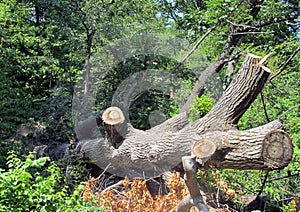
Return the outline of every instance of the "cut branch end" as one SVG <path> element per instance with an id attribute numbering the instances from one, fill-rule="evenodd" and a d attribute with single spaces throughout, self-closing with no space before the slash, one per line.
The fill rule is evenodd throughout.
<path id="1" fill-rule="evenodd" d="M 104 112 L 102 116 L 103 121 L 107 124 L 112 125 L 120 124 L 124 122 L 125 120 L 124 114 L 123 113 L 120 108 L 116 107 L 108 107 Z"/>
<path id="2" fill-rule="evenodd" d="M 288 165 L 291 159 L 293 154 L 293 150 L 292 139 L 289 135 L 289 134 L 281 130 L 274 130 L 266 135 L 263 141 L 263 146 L 262 155 L 268 166 L 275 169 L 278 167 L 284 167 Z"/>
<path id="3" fill-rule="evenodd" d="M 198 158 L 206 158 L 212 156 L 215 152 L 217 148 L 217 146 L 214 142 L 204 139 L 202 139 L 196 142 L 195 143 L 192 150 L 193 154 Z"/>

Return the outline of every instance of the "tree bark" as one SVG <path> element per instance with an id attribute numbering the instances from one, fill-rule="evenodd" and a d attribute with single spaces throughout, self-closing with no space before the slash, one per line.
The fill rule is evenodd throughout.
<path id="1" fill-rule="evenodd" d="M 292 157 L 293 151 L 292 139 L 288 134 L 280 129 L 280 122 L 276 120 L 266 125 L 256 128 L 244 131 L 231 130 L 223 132 L 219 131 L 216 131 L 205 133 L 200 141 L 203 142 L 207 141 L 216 142 L 217 146 L 218 146 L 216 151 L 210 159 L 205 163 L 205 167 L 226 168 L 250 170 L 269 170 L 282 168 L 288 165 Z M 275 128 L 279 127 L 279 129 Z"/>
<path id="2" fill-rule="evenodd" d="M 259 62 L 261 58 L 252 54 L 248 54 L 237 76 L 224 93 L 220 100 L 206 116 L 197 120 L 193 123 L 187 124 L 188 117 L 186 113 L 182 113 L 175 117 L 149 130 L 144 131 L 133 128 L 129 123 L 122 123 L 122 131 L 116 130 L 116 134 L 118 133 L 122 135 L 121 143 L 118 136 L 118 147 L 112 145 L 114 138 L 106 127 L 106 137 L 101 139 L 81 141 L 81 152 L 85 154 L 92 162 L 102 168 L 107 167 L 107 170 L 118 175 L 132 177 L 151 177 L 159 175 L 171 169 L 180 163 L 183 156 L 191 155 L 200 150 L 208 151 L 206 156 L 198 156 L 197 160 L 199 164 L 209 167 L 243 169 L 263 169 L 268 170 L 284 168 L 291 161 L 293 149 L 290 136 L 286 132 L 279 130 L 284 126 L 277 120 L 263 126 L 245 131 L 238 131 L 236 125 L 239 119 L 254 100 L 263 87 L 270 73 L 269 69 Z M 216 150 L 212 150 L 206 145 L 201 145 L 206 142 L 211 145 L 212 143 L 216 146 Z M 117 127 L 110 123 L 110 128 L 117 129 Z M 104 127 L 108 124 L 104 121 Z M 198 144 L 198 150 L 194 149 Z"/>

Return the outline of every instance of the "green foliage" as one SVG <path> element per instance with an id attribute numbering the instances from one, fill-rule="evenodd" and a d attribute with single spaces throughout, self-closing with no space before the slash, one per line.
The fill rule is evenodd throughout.
<path id="1" fill-rule="evenodd" d="M 0 74 L 0 105 L 1 109 L 0 116 L 0 127 L 1 137 L 11 136 L 17 127 L 14 123 L 21 123 L 24 119 L 25 114 L 27 113 L 30 106 L 30 98 L 27 97 L 22 87 L 22 82 L 17 81 L 17 77 L 11 73 L 16 70 L 20 62 L 22 55 L 19 49 L 16 49 L 13 45 L 14 42 L 16 42 L 16 46 L 19 46 L 19 42 L 15 41 L 22 37 L 22 29 L 21 31 L 20 26 L 23 17 L 26 16 L 27 8 L 25 4 L 14 5 L 15 1 L 9 2 L 5 2 L 1 1 L 0 6 L 0 24 L 1 28 L 6 30 L 1 30 L 0 35 L 1 39 L 0 48 L 1 57 L 0 58 L 0 65 L 1 69 Z M 12 31 L 15 31 L 15 36 L 12 36 Z M 14 7 L 15 11 L 16 12 L 12 12 Z M 19 107 L 19 110 L 15 109 Z"/>
<path id="2" fill-rule="evenodd" d="M 69 82 L 75 81 L 77 77 L 82 64 L 81 59 L 69 55 L 74 51 L 74 41 L 72 37 L 67 37 L 68 31 L 66 30 L 61 31 L 57 26 L 45 23 L 51 23 L 50 20 L 42 20 L 47 13 L 46 9 L 42 5 L 42 1 L 36 4 L 35 8 L 29 3 L 14 1 L 1 1 L 0 6 L 0 24 L 2 29 L 0 33 L 1 38 L 0 51 L 1 52 L 0 65 L 1 69 L 0 74 L 0 104 L 1 110 L 0 114 L 1 120 L 0 124 L 1 138 L 13 137 L 20 124 L 24 123 L 28 123 L 30 119 L 36 120 L 35 117 L 40 109 L 47 106 L 47 104 L 40 104 L 39 100 L 48 98 L 52 94 L 48 91 L 57 86 Z M 40 112 L 38 119 L 44 116 Z"/>
<path id="3" fill-rule="evenodd" d="M 300 182 L 299 175 L 291 176 L 291 172 L 287 169 L 275 171 L 251 170 L 214 169 L 198 171 L 198 178 L 201 184 L 210 189 L 213 187 L 220 187 L 217 185 L 222 184 L 227 188 L 220 188 L 225 192 L 229 190 L 229 189 L 234 191 L 235 195 L 234 202 L 243 207 L 245 203 L 240 197 L 249 195 L 251 196 L 255 196 L 260 194 L 265 195 L 269 195 L 269 198 L 265 206 L 265 211 L 272 211 L 280 209 L 283 211 L 289 211 L 285 209 L 291 207 L 290 202 L 293 198 L 297 198 L 300 191 L 298 186 Z M 247 207 L 245 210 L 247 211 Z"/>
<path id="4" fill-rule="evenodd" d="M 80 199 L 80 195 L 83 188 L 82 185 L 76 188 L 74 192 L 70 195 L 67 193 L 66 188 L 61 185 L 61 179 L 60 170 L 56 164 L 51 162 L 44 172 L 45 165 L 49 163 L 49 159 L 45 157 L 37 159 L 34 159 L 34 155 L 30 154 L 24 162 L 16 156 L 15 153 L 11 152 L 7 162 L 9 169 L 6 171 L 2 169 L 0 171 L 0 211 L 76 211 L 103 211 L 90 204 L 87 203 Z"/>
<path id="5" fill-rule="evenodd" d="M 70 87 L 71 87 L 68 83 L 63 87 L 59 87 L 55 89 L 51 90 L 50 95 L 51 94 L 50 98 L 40 99 L 35 100 L 36 105 L 39 105 L 39 108 L 33 116 L 33 119 L 40 122 L 45 127 L 41 132 L 36 133 L 35 137 L 36 141 L 46 144 L 50 141 L 54 141 L 63 143 L 64 142 L 69 142 L 74 139 L 74 127 L 72 121 L 71 113 L 72 101 Z M 43 115 L 41 118 L 41 113 Z"/>
<path id="6" fill-rule="evenodd" d="M 200 97 L 195 97 L 194 103 L 191 105 L 189 113 L 189 117 L 191 121 L 195 121 L 195 120 L 200 118 L 207 114 L 211 109 L 215 103 L 216 101 L 209 95 L 205 94 Z"/>
<path id="7" fill-rule="evenodd" d="M 253 24 L 258 24 L 267 20 L 279 18 L 287 18 L 293 15 L 294 17 L 288 23 L 284 22 L 273 24 L 258 28 L 254 31 L 259 33 L 251 33 L 242 35 L 242 42 L 239 43 L 234 52 L 249 52 L 253 53 L 253 49 L 262 47 L 268 50 L 268 54 L 275 46 L 283 44 L 292 39 L 294 43 L 299 39 L 299 20 L 296 16 L 299 18 L 299 3 L 296 1 L 277 1 L 273 0 L 269 1 L 248 1 L 242 2 L 238 0 L 222 0 L 200 1 L 191 1 L 175 0 L 171 1 L 165 0 L 158 1 L 162 8 L 162 15 L 169 24 L 180 32 L 182 36 L 192 41 L 196 41 L 211 27 L 217 24 L 218 26 L 203 43 L 200 48 L 203 54 L 207 56 L 210 60 L 216 60 L 224 49 L 224 45 L 228 37 L 228 33 L 233 22 L 238 30 L 240 27 Z M 236 38 L 240 37 L 237 33 Z"/>

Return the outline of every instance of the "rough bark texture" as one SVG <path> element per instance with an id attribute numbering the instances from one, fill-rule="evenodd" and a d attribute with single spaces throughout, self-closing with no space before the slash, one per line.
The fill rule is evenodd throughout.
<path id="1" fill-rule="evenodd" d="M 246 131 L 231 130 L 223 132 L 209 132 L 203 135 L 203 140 L 215 141 L 218 147 L 215 153 L 205 165 L 208 167 L 225 168 L 242 169 L 249 169 L 265 170 L 278 169 L 287 166 L 291 159 L 293 152 L 293 148 L 290 136 L 285 132 L 275 128 L 280 126 L 280 122 L 274 121 L 266 125 Z"/>
<path id="2" fill-rule="evenodd" d="M 198 162 L 203 164 L 207 167 L 247 169 L 279 169 L 285 167 L 291 159 L 292 155 L 292 147 L 291 138 L 284 132 L 280 130 L 283 126 L 278 120 L 254 129 L 243 131 L 237 131 L 236 126 L 239 119 L 254 100 L 263 87 L 271 71 L 260 63 L 261 58 L 251 54 L 248 54 L 238 74 L 214 108 L 204 117 L 191 124 L 187 124 L 188 117 L 185 112 L 149 130 L 144 131 L 133 128 L 129 123 L 123 123 L 122 129 L 126 129 L 126 132 L 122 131 L 122 142 L 118 141 L 118 149 L 113 143 L 113 138 L 109 129 L 117 129 L 113 124 L 108 128 L 106 126 L 106 137 L 102 139 L 81 141 L 81 152 L 98 166 L 103 168 L 107 167 L 108 171 L 119 175 L 131 177 L 152 177 L 160 174 L 174 167 L 180 163 L 183 156 L 191 155 L 194 144 L 198 142 L 207 142 L 214 143 L 217 148 L 212 157 L 198 157 Z M 116 133 L 121 131 L 116 130 Z"/>
<path id="3" fill-rule="evenodd" d="M 248 54 L 245 59 L 236 77 L 232 82 L 216 105 L 212 109 L 204 118 L 200 119 L 193 124 L 193 127 L 198 128 L 200 132 L 203 131 L 216 129 L 227 130 L 225 129 L 235 128 L 238 121 L 243 114 L 248 108 L 255 99 L 259 93 L 262 89 L 270 74 L 270 70 L 264 66 L 259 63 L 261 58 L 256 56 L 252 54 Z"/>
<path id="4" fill-rule="evenodd" d="M 125 118 L 122 112 L 119 108 L 115 107 L 111 107 L 109 108 L 103 112 L 102 117 L 103 126 L 104 126 L 106 134 L 105 136 L 108 143 L 110 143 L 114 148 L 118 148 L 121 145 L 125 138 L 127 131 L 127 125 L 125 122 Z"/>

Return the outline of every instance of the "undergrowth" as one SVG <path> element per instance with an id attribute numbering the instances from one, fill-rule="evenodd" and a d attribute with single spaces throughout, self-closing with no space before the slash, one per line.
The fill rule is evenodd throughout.
<path id="1" fill-rule="evenodd" d="M 180 178 L 180 173 L 174 173 L 171 179 L 168 184 L 170 191 L 167 195 L 157 195 L 153 198 L 147 187 L 145 180 L 135 179 L 131 182 L 128 178 L 123 179 L 120 184 L 116 184 L 117 187 L 113 186 L 113 187 L 109 189 L 99 190 L 94 191 L 97 183 L 97 178 L 90 178 L 85 186 L 83 193 L 83 199 L 88 202 L 92 201 L 92 199 L 97 200 L 99 207 L 106 209 L 109 209 L 115 212 L 132 211 L 138 211 L 151 212 L 155 211 L 159 212 L 168 211 L 174 211 L 179 202 L 188 194 L 188 190 L 184 183 Z"/>

